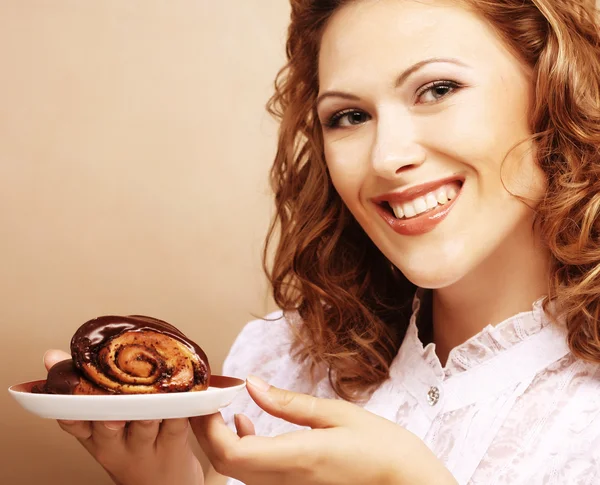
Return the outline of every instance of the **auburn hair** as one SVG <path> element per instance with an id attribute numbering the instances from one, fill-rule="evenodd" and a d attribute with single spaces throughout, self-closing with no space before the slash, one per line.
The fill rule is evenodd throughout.
<path id="1" fill-rule="evenodd" d="M 288 315 L 299 315 L 301 324 L 294 326 L 296 358 L 309 363 L 312 370 L 325 364 L 333 388 L 340 397 L 352 401 L 360 400 L 388 377 L 390 364 L 397 353 L 407 329 L 416 288 L 386 258 L 363 231 L 334 189 L 324 158 L 322 131 L 316 112 L 318 89 L 318 56 L 322 34 L 330 18 L 341 7 L 361 0 L 291 0 L 291 18 L 286 45 L 287 63 L 277 77 L 268 109 L 280 122 L 277 152 L 271 171 L 271 183 L 275 194 L 276 214 L 268 234 L 263 257 L 264 267 L 272 286 L 274 301 Z M 516 56 L 531 68 L 535 94 L 529 120 L 536 148 L 535 155 L 548 180 L 546 195 L 536 208 L 536 223 L 553 259 L 547 303 L 554 300 L 560 316 L 567 324 L 570 349 L 580 358 L 600 363 L 600 29 L 594 0 L 460 0 L 466 6 L 485 18 Z"/>

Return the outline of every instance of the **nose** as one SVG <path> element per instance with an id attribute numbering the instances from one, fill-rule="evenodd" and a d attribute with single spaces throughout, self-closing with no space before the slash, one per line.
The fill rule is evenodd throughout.
<path id="1" fill-rule="evenodd" d="M 409 113 L 395 113 L 381 114 L 378 120 L 376 136 L 372 150 L 372 167 L 379 176 L 386 178 L 394 178 L 409 169 L 420 166 L 426 160 L 426 151 L 422 144 L 418 141 L 414 124 L 411 120 Z"/>

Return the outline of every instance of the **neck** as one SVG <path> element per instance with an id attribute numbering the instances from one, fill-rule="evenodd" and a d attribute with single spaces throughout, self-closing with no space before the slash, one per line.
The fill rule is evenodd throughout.
<path id="1" fill-rule="evenodd" d="M 516 234 L 512 239 L 507 241 L 474 271 L 466 277 L 449 287 L 433 291 L 432 303 L 433 337 L 439 359 L 445 365 L 450 350 L 459 345 L 478 333 L 488 325 L 495 325 L 520 312 L 531 311 L 533 302 L 548 294 L 549 253 L 540 246 L 539 242 L 530 229 Z"/>

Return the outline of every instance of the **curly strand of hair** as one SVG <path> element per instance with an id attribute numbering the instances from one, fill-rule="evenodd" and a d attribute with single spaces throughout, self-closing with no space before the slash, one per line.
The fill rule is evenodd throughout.
<path id="1" fill-rule="evenodd" d="M 548 70 L 551 74 L 540 82 L 541 90 L 560 93 L 560 97 L 549 97 L 545 106 L 536 106 L 539 111 L 547 111 L 550 127 L 557 133 L 551 142 L 555 152 L 554 166 L 561 164 L 568 168 L 558 177 L 551 178 L 550 195 L 540 207 L 540 216 L 548 220 L 543 233 L 556 260 L 550 295 L 555 299 L 569 331 L 569 344 L 574 354 L 583 359 L 600 362 L 600 257 L 600 236 L 598 195 L 600 191 L 600 30 L 580 8 L 573 10 L 573 21 L 578 20 L 577 28 L 568 29 L 548 11 L 549 21 L 555 33 L 549 40 L 549 48 L 540 61 L 540 70 Z M 586 44 L 595 46 L 596 55 L 591 58 L 582 54 L 577 47 Z"/>

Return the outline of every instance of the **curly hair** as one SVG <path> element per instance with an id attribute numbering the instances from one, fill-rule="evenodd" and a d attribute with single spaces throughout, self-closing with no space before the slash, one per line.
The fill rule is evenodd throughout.
<path id="1" fill-rule="evenodd" d="M 338 9 L 358 0 L 291 0 L 291 18 L 286 47 L 287 63 L 276 78 L 274 94 L 268 104 L 268 111 L 280 121 L 278 147 L 271 173 L 271 183 L 275 194 L 276 214 L 269 231 L 262 261 L 272 287 L 274 300 L 285 313 L 299 315 L 302 323 L 294 327 L 296 359 L 309 362 L 311 370 L 325 363 L 333 390 L 345 400 L 358 401 L 388 377 L 390 364 L 397 353 L 409 323 L 411 304 L 416 288 L 382 254 L 357 223 L 334 188 L 325 163 L 322 130 L 315 110 L 318 91 L 318 56 L 321 37 L 329 19 Z M 548 179 L 548 190 L 536 210 L 536 220 L 545 244 L 551 252 L 552 266 L 547 303 L 555 300 L 560 316 L 567 324 L 570 349 L 578 357 L 600 363 L 600 29 L 594 0 L 461 0 L 488 21 L 514 54 L 532 68 L 535 97 L 528 117 L 536 148 L 536 160 Z"/>

